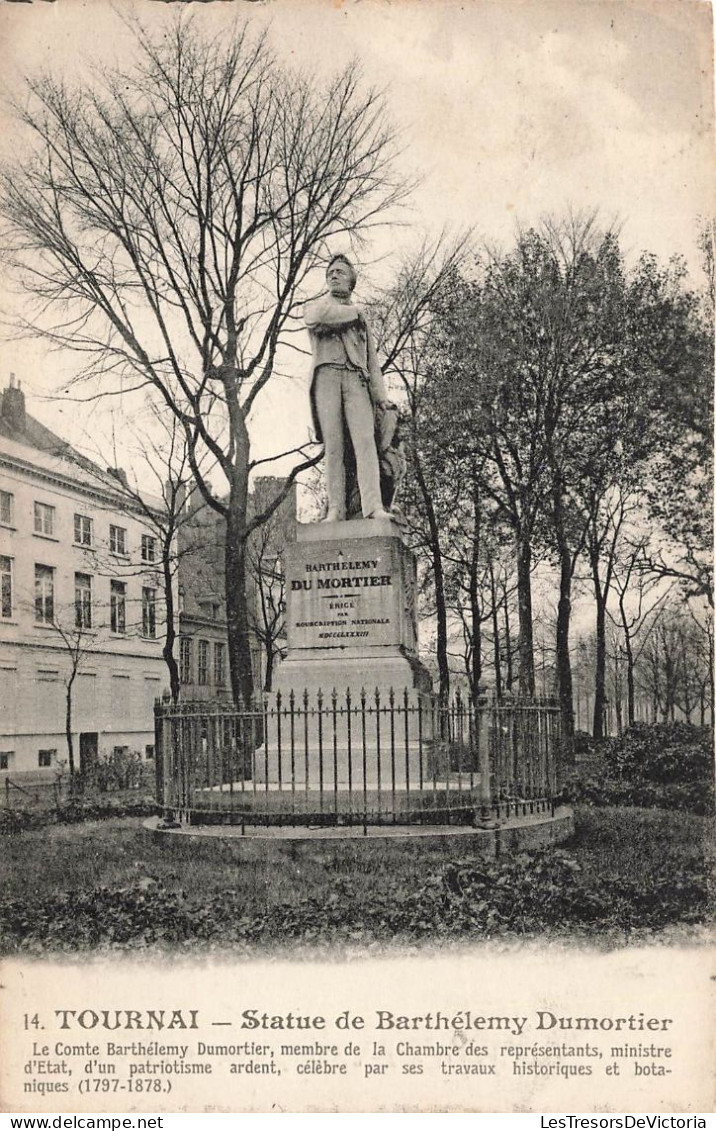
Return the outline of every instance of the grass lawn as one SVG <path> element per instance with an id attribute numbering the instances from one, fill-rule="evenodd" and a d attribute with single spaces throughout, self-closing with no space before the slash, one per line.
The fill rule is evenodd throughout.
<path id="1" fill-rule="evenodd" d="M 121 949 L 245 949 L 317 943 L 383 944 L 458 939 L 469 941 L 500 935 L 643 938 L 678 924 L 697 924 L 706 921 L 710 820 L 683 813 L 631 808 L 584 808 L 578 810 L 575 836 L 564 846 L 491 862 L 458 847 L 447 853 L 435 849 L 405 850 L 391 844 L 379 852 L 351 842 L 293 849 L 272 844 L 262 858 L 242 859 L 231 841 L 178 839 L 154 843 L 137 819 L 114 819 L 70 826 L 54 825 L 6 837 L 1 861 L 0 946 L 5 953 Z"/>

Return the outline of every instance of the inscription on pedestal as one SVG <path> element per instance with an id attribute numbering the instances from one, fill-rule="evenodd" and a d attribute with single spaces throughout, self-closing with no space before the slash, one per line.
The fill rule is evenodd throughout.
<path id="1" fill-rule="evenodd" d="M 369 538 L 341 544 L 334 541 L 294 544 L 287 548 L 286 561 L 288 650 L 400 645 L 411 651 L 415 650 L 414 627 L 406 614 L 405 577 L 412 563 L 403 562 L 404 548 L 397 538 Z"/>
<path id="2" fill-rule="evenodd" d="M 417 656 L 416 564 L 413 553 L 403 544 L 391 521 L 357 520 L 344 523 L 308 525 L 297 530 L 298 540 L 285 548 L 287 652 L 276 673 L 274 688 L 282 707 L 275 698 L 275 730 L 269 728 L 255 763 L 256 781 L 324 784 L 332 782 L 342 789 L 350 782 L 355 790 L 362 774 L 365 782 L 378 783 L 388 776 L 394 787 L 405 788 L 421 780 L 421 759 L 431 738 L 431 678 Z M 390 753 L 389 729 L 377 735 L 382 716 L 372 704 L 361 717 L 361 697 L 365 688 L 370 696 L 377 690 L 384 706 L 391 702 L 391 693 L 401 705 L 407 695 L 408 714 L 401 716 L 402 751 L 397 761 Z M 302 704 L 305 691 L 310 709 L 289 741 L 285 713 L 287 703 Z M 330 709 L 332 688 L 341 696 L 339 710 Z M 318 691 L 323 692 L 324 713 L 318 712 Z M 284 747 L 278 737 L 281 722 Z"/>

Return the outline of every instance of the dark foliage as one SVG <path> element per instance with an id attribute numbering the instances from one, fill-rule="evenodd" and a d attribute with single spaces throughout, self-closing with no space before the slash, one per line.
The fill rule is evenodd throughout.
<path id="1" fill-rule="evenodd" d="M 149 817 L 157 812 L 157 805 L 147 797 L 135 797 L 129 799 L 122 797 L 109 797 L 102 800 L 83 798 L 68 800 L 51 808 L 16 808 L 0 810 L 0 836 L 9 836 L 14 834 L 55 824 L 68 824 L 122 817 Z"/>
<path id="2" fill-rule="evenodd" d="M 637 723 L 620 736 L 589 747 L 582 741 L 582 769 L 578 768 L 566 791 L 571 800 L 604 806 L 627 805 L 648 808 L 662 808 L 708 816 L 715 811 L 713 736 L 710 730 L 685 723 L 653 724 Z M 595 770 L 595 764 L 601 758 L 603 771 Z"/>
<path id="3" fill-rule="evenodd" d="M 713 786 L 714 769 L 712 732 L 683 722 L 663 724 L 636 723 L 617 738 L 605 745 L 605 760 L 610 776 L 626 781 L 665 784 L 700 783 Z"/>
<path id="4" fill-rule="evenodd" d="M 98 760 L 82 777 L 82 786 L 85 791 L 93 791 L 104 794 L 125 790 L 152 790 L 154 786 L 154 763 L 143 761 L 138 752 L 116 751 L 106 758 Z"/>
<path id="5" fill-rule="evenodd" d="M 479 939 L 509 934 L 526 935 L 548 931 L 653 930 L 675 923 L 697 923 L 705 917 L 707 901 L 706 866 L 699 860 L 665 859 L 659 868 L 636 878 L 626 872 L 598 880 L 584 873 L 574 853 L 550 848 L 504 860 L 455 859 L 430 872 L 420 884 L 412 888 L 400 882 L 387 889 L 358 894 L 353 880 L 337 880 L 327 899 L 310 897 L 247 914 L 243 895 L 229 890 L 194 899 L 151 878 L 114 890 L 107 887 L 28 898 L 8 898 L 0 902 L 1 944 L 4 952 L 80 949 L 200 945 L 231 946 L 246 944 L 413 941 L 450 938 Z"/>
<path id="6" fill-rule="evenodd" d="M 603 756 L 604 740 L 595 739 L 588 731 L 577 730 L 572 737 L 571 744 L 573 760 L 578 763 L 583 760 L 601 757 Z"/>
<path id="7" fill-rule="evenodd" d="M 716 809 L 713 787 L 699 783 L 635 783 L 610 777 L 578 776 L 571 781 L 567 791 L 571 800 L 601 806 L 632 806 L 647 808 L 667 809 L 707 816 L 714 813 Z"/>

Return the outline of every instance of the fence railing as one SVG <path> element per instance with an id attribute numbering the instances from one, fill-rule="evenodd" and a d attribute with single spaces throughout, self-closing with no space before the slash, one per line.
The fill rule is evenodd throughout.
<path id="1" fill-rule="evenodd" d="M 7 776 L 4 779 L 2 792 L 4 808 L 10 810 L 13 806 L 13 799 L 17 806 L 31 804 L 38 805 L 43 795 L 47 795 L 48 791 L 52 791 L 51 795 L 55 800 L 60 796 L 57 784 L 54 780 L 46 784 L 42 782 L 35 783 L 31 785 L 21 785 Z"/>
<path id="2" fill-rule="evenodd" d="M 541 812 L 552 806 L 558 789 L 559 709 L 553 700 L 480 700 L 475 704 L 458 696 L 445 708 L 431 697 L 395 692 L 339 696 L 335 691 L 329 695 L 273 695 L 253 711 L 237 711 L 204 702 L 156 705 L 157 801 L 166 820 L 200 824 L 271 825 L 339 825 L 476 823 L 493 821 L 495 817 Z"/>

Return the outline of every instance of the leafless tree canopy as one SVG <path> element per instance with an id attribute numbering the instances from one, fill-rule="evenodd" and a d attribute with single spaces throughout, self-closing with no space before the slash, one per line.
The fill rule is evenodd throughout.
<path id="1" fill-rule="evenodd" d="M 36 299 L 23 329 L 87 354 L 84 376 L 99 378 L 101 391 L 116 391 L 116 376 L 137 386 L 148 384 L 185 430 L 194 475 L 207 502 L 227 518 L 227 587 L 243 587 L 241 555 L 245 542 L 247 481 L 252 466 L 247 418 L 258 395 L 273 374 L 278 350 L 291 346 L 292 320 L 307 273 L 325 256 L 334 237 L 360 237 L 406 195 L 409 186 L 394 175 L 395 146 L 379 92 L 365 88 L 355 65 L 338 74 L 327 87 L 278 63 L 266 39 L 238 25 L 233 35 L 203 39 L 193 21 L 179 18 L 168 35 L 154 43 L 138 26 L 136 59 L 130 69 L 99 75 L 93 83 L 72 88 L 48 76 L 28 80 L 28 102 L 18 111 L 34 142 L 2 175 L 0 190 L 6 253 L 26 293 Z M 202 450 L 220 467 L 225 479 L 213 490 L 201 473 Z M 229 605 L 230 632 L 245 633 L 245 612 Z M 312 458 L 299 448 L 291 480 Z M 255 528 L 267 515 L 256 515 L 250 522 Z"/>
<path id="2" fill-rule="evenodd" d="M 31 327 L 91 354 L 94 372 L 132 371 L 139 382 L 152 381 L 173 411 L 179 410 L 229 469 L 236 440 L 218 441 L 213 430 L 219 403 L 229 416 L 239 406 L 244 416 L 271 374 L 279 339 L 296 301 L 296 291 L 331 237 L 364 228 L 402 195 L 401 186 L 390 179 L 391 137 L 384 126 L 381 101 L 375 92 L 363 92 L 355 68 L 349 68 L 322 91 L 309 79 L 280 68 L 263 38 L 252 39 L 245 27 L 229 40 L 202 41 L 189 22 L 177 22 L 172 38 L 154 44 L 138 32 L 139 59 L 131 72 L 104 75 L 96 86 L 72 90 L 46 76 L 29 82 L 31 99 L 21 115 L 35 136 L 34 156 L 5 171 L 2 186 L 7 242 L 25 288 L 40 301 Z"/>

